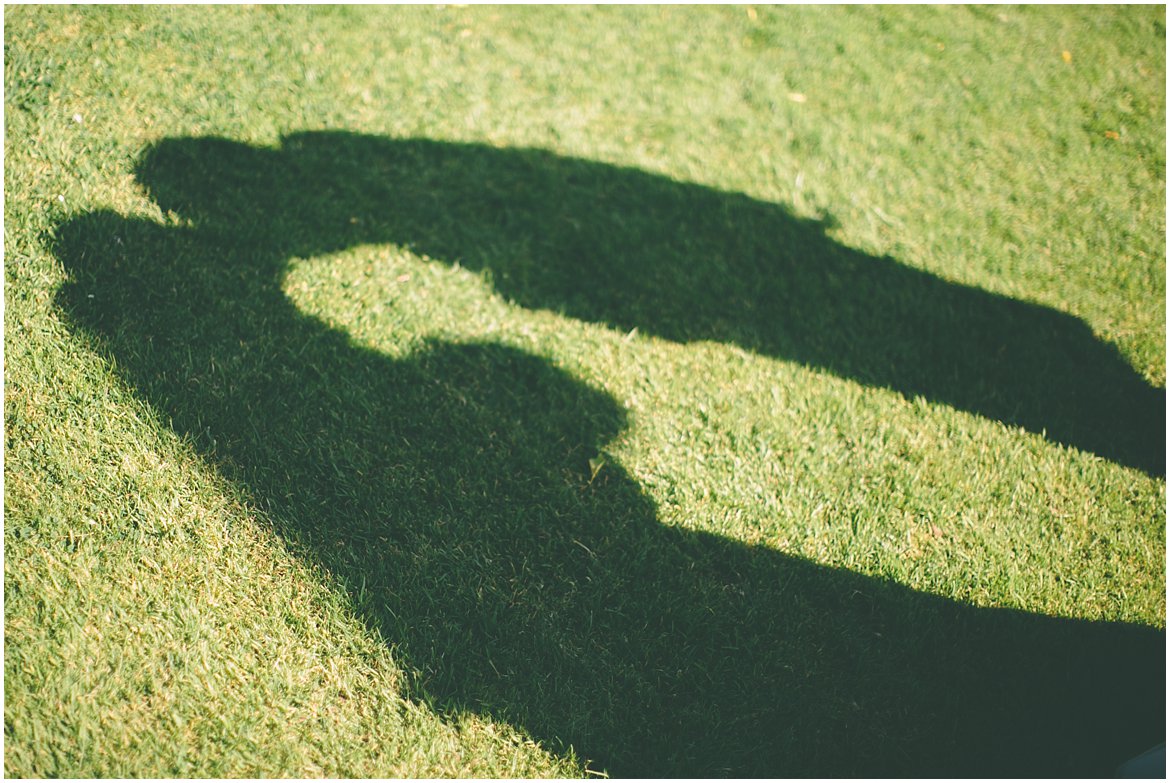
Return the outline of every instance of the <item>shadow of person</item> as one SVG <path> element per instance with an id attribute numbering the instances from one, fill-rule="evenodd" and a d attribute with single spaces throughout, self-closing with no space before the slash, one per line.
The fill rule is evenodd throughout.
<path id="1" fill-rule="evenodd" d="M 520 726 L 554 750 L 572 748 L 611 774 L 640 776 L 1029 775 L 1099 775 L 1165 737 L 1165 632 L 1154 628 L 1053 618 L 1010 610 L 976 608 L 890 583 L 658 522 L 654 505 L 618 464 L 591 476 L 589 458 L 624 427 L 624 412 L 614 400 L 535 356 L 499 344 L 434 342 L 398 359 L 366 349 L 293 306 L 280 288 L 287 258 L 344 246 L 363 230 L 334 205 L 341 177 L 309 187 L 293 155 L 278 165 L 253 165 L 268 154 L 226 142 L 200 143 L 206 166 L 234 179 L 226 198 L 256 198 L 265 203 L 230 220 L 195 211 L 193 226 L 167 226 L 100 210 L 59 225 L 54 250 L 70 275 L 57 300 L 76 328 L 90 334 L 128 382 L 227 476 L 263 506 L 290 548 L 347 584 L 358 615 L 393 645 L 414 679 L 412 694 L 445 710 L 477 712 Z M 152 155 L 146 179 L 171 209 L 186 186 L 208 182 L 202 174 L 163 176 Z M 296 220 L 270 223 L 278 212 Z"/>
<path id="2" fill-rule="evenodd" d="M 258 148 L 216 138 L 165 139 L 144 156 L 136 173 L 160 205 L 209 228 L 245 236 L 267 232 L 292 254 L 305 256 L 367 242 L 394 242 L 436 259 L 489 273 L 499 293 L 522 305 L 677 341 L 720 340 L 872 385 L 947 404 L 1162 477 L 1165 472 L 1165 390 L 1150 386 L 1112 347 L 1096 339 L 1084 323 L 1063 313 L 950 282 L 885 258 L 872 257 L 840 245 L 825 236 L 824 225 L 795 217 L 778 205 L 638 171 L 529 149 L 381 138 L 342 132 L 309 132 L 288 136 L 280 149 Z"/>

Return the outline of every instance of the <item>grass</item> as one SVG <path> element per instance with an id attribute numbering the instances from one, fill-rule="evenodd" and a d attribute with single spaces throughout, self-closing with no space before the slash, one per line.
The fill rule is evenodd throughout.
<path id="1" fill-rule="evenodd" d="M 869 8 L 283 8 L 13 7 L 5 10 L 5 773 L 12 776 L 1058 775 L 1098 775 L 1165 738 L 1165 10 L 1157 7 Z"/>

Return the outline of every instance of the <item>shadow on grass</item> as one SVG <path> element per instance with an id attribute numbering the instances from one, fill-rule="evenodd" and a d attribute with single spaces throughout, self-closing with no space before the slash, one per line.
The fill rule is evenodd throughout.
<path id="1" fill-rule="evenodd" d="M 367 242 L 393 242 L 473 270 L 488 269 L 499 292 L 518 304 L 679 341 L 721 341 L 995 419 L 1158 476 L 1165 473 L 1165 390 L 1149 386 L 1112 347 L 1097 340 L 1084 323 L 1066 314 L 949 282 L 888 259 L 869 256 L 832 242 L 819 224 L 796 218 L 780 206 L 640 172 L 534 150 L 381 138 L 341 132 L 314 132 L 289 136 L 280 150 L 262 149 L 215 138 L 165 140 L 145 157 L 136 173 L 161 205 L 215 232 L 275 242 L 286 255 L 307 256 Z"/>
<path id="2" fill-rule="evenodd" d="M 58 298 L 77 326 L 98 337 L 126 379 L 226 474 L 265 506 L 292 548 L 347 583 L 358 611 L 418 674 L 415 694 L 445 709 L 472 710 L 516 723 L 554 750 L 569 747 L 619 775 L 1094 775 L 1165 738 L 1165 634 L 1155 629 L 980 609 L 722 538 L 665 527 L 635 481 L 613 464 L 591 481 L 588 460 L 625 425 L 616 401 L 533 356 L 499 345 L 432 342 L 408 358 L 394 359 L 362 348 L 292 306 L 279 287 L 287 260 L 370 241 L 398 241 L 469 267 L 492 266 L 498 286 L 517 301 L 680 339 L 723 339 L 879 382 L 891 382 L 882 365 L 831 330 L 844 328 L 866 347 L 926 356 L 946 328 L 972 353 L 979 337 L 959 333 L 956 323 L 986 325 L 993 342 L 1013 336 L 1035 350 L 1043 333 L 1100 364 L 1075 390 L 1096 399 L 1102 378 L 1136 395 L 1141 387 L 1126 368 L 1072 319 L 965 289 L 839 247 L 776 207 L 635 172 L 540 153 L 375 139 L 344 134 L 306 134 L 275 153 L 220 140 L 169 140 L 146 155 L 137 174 L 163 206 L 193 220 L 191 227 L 168 227 L 107 212 L 89 213 L 58 227 L 56 251 L 72 277 Z M 1033 383 L 1012 379 L 1011 391 L 1055 398 L 1010 345 L 1008 365 Z M 976 355 L 958 369 L 919 373 L 920 382 L 944 390 L 946 374 L 997 365 Z M 919 296 L 933 335 L 894 323 Z M 864 333 L 881 325 L 911 343 L 907 349 Z M 622 262 L 602 270 L 600 261 L 623 247 Z M 1068 412 L 1068 432 L 1086 425 Z M 1128 449 L 1145 443 L 1133 430 Z"/>

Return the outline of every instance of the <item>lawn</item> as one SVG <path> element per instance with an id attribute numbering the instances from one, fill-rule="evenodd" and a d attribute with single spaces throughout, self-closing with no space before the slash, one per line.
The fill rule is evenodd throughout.
<path id="1" fill-rule="evenodd" d="M 1165 739 L 1166 569 L 1165 9 L 1161 7 L 11 7 L 5 9 L 5 160 L 4 773 L 19 777 L 1096 776 Z"/>

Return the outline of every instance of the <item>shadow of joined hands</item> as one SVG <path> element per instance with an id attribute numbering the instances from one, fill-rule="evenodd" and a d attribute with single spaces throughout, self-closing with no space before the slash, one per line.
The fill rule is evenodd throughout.
<path id="1" fill-rule="evenodd" d="M 146 155 L 137 173 L 161 205 L 193 220 L 191 227 L 168 227 L 107 212 L 85 214 L 59 227 L 56 250 L 71 275 L 58 300 L 79 327 L 98 336 L 128 381 L 224 472 L 263 504 L 292 547 L 352 585 L 358 610 L 418 674 L 416 694 L 446 708 L 478 711 L 519 724 L 554 750 L 570 746 L 611 773 L 623 775 L 1098 775 L 1165 736 L 1165 634 L 1159 630 L 973 607 L 736 542 L 659 525 L 654 506 L 619 465 L 591 480 L 587 460 L 622 428 L 625 414 L 613 400 L 534 356 L 501 345 L 436 343 L 398 361 L 363 348 L 292 306 L 279 286 L 287 260 L 370 241 L 413 241 L 422 251 L 474 267 L 492 265 L 499 287 L 518 301 L 681 339 L 723 339 L 887 384 L 895 378 L 870 353 L 881 348 L 899 368 L 945 348 L 869 308 L 875 298 L 888 313 L 924 296 L 925 323 L 973 319 L 990 333 L 964 337 L 966 350 L 1015 335 L 1029 348 L 1006 347 L 1008 367 L 1021 370 L 1041 331 L 1098 362 L 1097 375 L 1137 395 L 1137 380 L 1069 318 L 965 289 L 838 247 L 773 206 L 627 171 L 538 153 L 375 139 L 344 134 L 305 134 L 273 152 L 220 140 L 168 140 Z M 913 383 L 950 389 L 934 374 L 997 366 L 978 354 L 969 364 L 922 370 Z M 650 211 L 654 235 L 637 243 L 638 209 Z M 1135 428 L 1116 448 L 1136 456 L 1143 439 Z M 959 397 L 984 414 L 1001 410 L 977 397 Z M 1017 380 L 1008 389 L 1056 397 Z M 1074 433 L 1082 422 L 1072 414 L 1055 414 Z M 634 256 L 602 265 L 631 243 Z M 817 268 L 802 267 L 801 242 Z"/>

